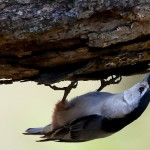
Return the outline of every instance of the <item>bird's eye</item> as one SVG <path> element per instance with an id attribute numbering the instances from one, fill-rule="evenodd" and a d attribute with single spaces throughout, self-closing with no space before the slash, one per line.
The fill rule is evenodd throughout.
<path id="1" fill-rule="evenodd" d="M 140 87 L 139 90 L 140 94 L 141 93 L 144 91 L 145 87 Z"/>

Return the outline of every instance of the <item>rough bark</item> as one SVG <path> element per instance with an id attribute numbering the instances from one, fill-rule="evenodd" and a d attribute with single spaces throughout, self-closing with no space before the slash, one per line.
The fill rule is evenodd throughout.
<path id="1" fill-rule="evenodd" d="M 149 66 L 150 60 L 150 0 L 67 0 L 8 0 L 0 0 L 0 79 L 11 79 L 6 81 L 10 83 L 14 81 L 30 80 L 47 84 L 57 82 L 61 80 L 87 80 L 103 78 L 113 74 L 129 75 L 146 72 Z M 1 81 L 1 83 L 6 83 L 6 82 Z"/>

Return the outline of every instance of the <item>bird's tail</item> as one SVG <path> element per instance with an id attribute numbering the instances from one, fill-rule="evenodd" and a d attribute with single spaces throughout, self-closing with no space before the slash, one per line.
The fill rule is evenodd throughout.
<path id="1" fill-rule="evenodd" d="M 43 128 L 30 128 L 26 130 L 24 134 L 29 135 L 43 135 Z"/>
<path id="2" fill-rule="evenodd" d="M 48 125 L 44 127 L 36 128 L 30 128 L 25 131 L 26 132 L 22 134 L 29 135 L 44 135 L 50 132 L 51 132 L 52 128 L 51 124 Z"/>
<path id="3" fill-rule="evenodd" d="M 69 133 L 69 128 L 67 126 L 58 128 L 59 129 L 53 130 L 52 129 L 52 125 L 50 124 L 43 128 L 31 128 L 27 129 L 25 133 L 23 134 L 28 135 L 44 135 L 41 138 L 43 139 L 36 142 L 40 142 L 51 141 L 64 142 L 72 142 L 72 140 L 70 140 Z M 64 138 L 65 136 L 65 140 Z"/>

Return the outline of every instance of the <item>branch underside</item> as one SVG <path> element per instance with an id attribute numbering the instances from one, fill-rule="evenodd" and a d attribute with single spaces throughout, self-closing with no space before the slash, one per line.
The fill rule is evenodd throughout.
<path id="1" fill-rule="evenodd" d="M 69 4 L 62 0 L 58 2 L 54 0 L 50 2 L 45 0 L 42 5 L 42 1 L 35 5 L 23 4 L 18 3 L 14 6 L 9 2 L 9 8 L 7 2 L 3 1 L 0 7 L 4 7 L 0 15 L 1 24 L 0 27 L 0 79 L 11 79 L 9 80 L 0 80 L 0 83 L 8 83 L 9 84 L 15 81 L 35 81 L 41 84 L 47 85 L 64 80 L 93 80 L 104 79 L 111 75 L 130 75 L 149 72 L 148 71 L 150 60 L 150 2 L 145 3 L 145 2 L 139 0 L 137 6 L 137 1 L 128 2 L 124 1 L 119 2 L 114 0 L 114 3 L 110 2 L 109 5 L 104 0 L 101 4 L 98 0 L 86 2 L 88 1 L 70 1 Z M 36 14 L 30 12 L 34 9 L 31 7 L 35 7 Z M 26 13 L 23 18 L 22 14 L 26 9 Z M 14 18 L 14 13 L 16 9 L 16 18 Z M 12 18 L 7 17 L 12 14 Z M 17 7 L 21 5 L 23 7 Z"/>

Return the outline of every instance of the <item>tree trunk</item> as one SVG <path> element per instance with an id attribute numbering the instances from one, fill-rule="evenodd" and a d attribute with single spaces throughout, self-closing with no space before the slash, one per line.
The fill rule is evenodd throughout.
<path id="1" fill-rule="evenodd" d="M 107 77 L 114 74 L 125 75 L 129 75 L 147 72 L 148 66 L 150 62 L 150 0 L 121 0 L 123 1 L 115 0 L 37 0 L 0 0 L 0 73 L 1 83 L 11 83 L 15 81 L 26 81 L 31 80 L 43 84 L 48 84 L 57 82 L 63 80 L 94 80 Z"/>

